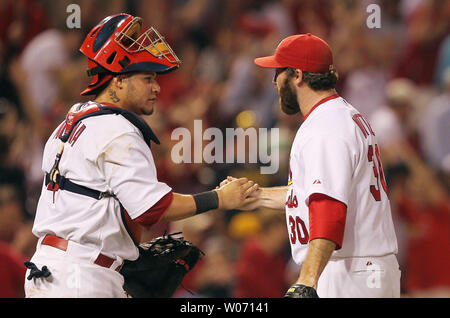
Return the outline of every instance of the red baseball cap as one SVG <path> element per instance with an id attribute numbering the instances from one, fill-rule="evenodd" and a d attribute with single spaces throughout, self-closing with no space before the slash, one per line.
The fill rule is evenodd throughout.
<path id="1" fill-rule="evenodd" d="M 332 69 L 333 59 L 330 46 L 322 39 L 309 33 L 290 36 L 281 41 L 276 50 L 274 56 L 269 56 L 257 58 L 254 61 L 256 65 L 266 68 L 279 68 L 290 67 L 295 69 L 299 69 L 303 71 L 315 73 L 327 73 Z"/>

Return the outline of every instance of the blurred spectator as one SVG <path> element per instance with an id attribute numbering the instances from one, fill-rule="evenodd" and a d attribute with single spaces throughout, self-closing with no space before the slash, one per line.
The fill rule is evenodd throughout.
<path id="1" fill-rule="evenodd" d="M 11 249 L 15 250 L 15 253 L 20 254 L 24 257 L 30 257 L 34 253 L 35 245 L 37 242 L 37 238 L 31 233 L 32 223 L 30 217 L 25 211 L 23 205 L 23 201 L 20 194 L 20 190 L 13 185 L 2 184 L 4 185 L 0 185 L 0 241 L 9 245 Z"/>
<path id="2" fill-rule="evenodd" d="M 401 220 L 404 226 L 404 233 L 406 241 L 402 242 L 404 237 L 398 238 L 404 248 L 400 262 L 403 264 L 402 271 L 402 281 L 403 291 L 412 296 L 417 295 L 436 297 L 448 297 L 450 290 L 450 258 L 446 255 L 450 255 L 450 246 L 449 242 L 450 232 L 450 201 L 448 197 L 447 190 L 429 167 L 423 162 L 413 149 L 406 144 L 398 143 L 384 150 L 384 158 L 390 158 L 383 163 L 391 162 L 387 167 L 388 172 L 394 164 L 398 166 L 395 178 L 390 175 L 388 183 L 394 219 Z"/>
<path id="3" fill-rule="evenodd" d="M 22 205 L 20 203 L 20 198 L 17 191 L 14 187 L 6 185 L 2 185 L 0 188 L 0 240 L 7 243 L 12 243 L 16 234 L 18 231 L 24 220 L 24 217 L 22 209 Z"/>
<path id="4" fill-rule="evenodd" d="M 1 170 L 0 180 L 2 183 L 15 184 L 21 193 L 21 201 L 29 215 L 33 215 L 42 182 L 43 175 L 41 168 L 43 145 L 40 140 L 35 126 L 29 124 L 31 123 L 19 117 L 17 106 L 5 99 L 0 99 L 0 172 Z"/>
<path id="5" fill-rule="evenodd" d="M 26 269 L 23 263 L 26 259 L 13 245 L 14 238 L 17 234 L 23 223 L 23 214 L 20 199 L 14 187 L 2 185 L 0 188 L 0 298 L 7 297 L 24 297 L 24 288 L 23 290 Z"/>
<path id="6" fill-rule="evenodd" d="M 285 252 L 288 245 L 288 240 L 284 214 L 277 211 L 264 210 L 255 213 L 260 223 L 261 230 L 255 235 L 250 235 L 242 244 L 240 254 L 235 264 L 236 270 L 236 280 L 233 293 L 233 297 L 242 298 L 279 298 L 283 296 L 290 282 L 286 282 L 286 266 L 288 258 Z"/>
<path id="7" fill-rule="evenodd" d="M 244 110 L 253 110 L 258 116 L 256 125 L 260 127 L 272 127 L 273 116 L 277 101 L 276 92 L 273 88 L 272 77 L 273 79 L 273 73 L 253 67 L 253 59 L 262 54 L 262 49 L 256 39 L 249 35 L 243 37 L 241 34 L 242 47 L 246 48 L 231 64 L 229 77 L 225 84 L 220 109 L 220 114 L 229 122 L 239 113 Z"/>
<path id="8" fill-rule="evenodd" d="M 232 287 L 234 282 L 233 253 L 233 247 L 227 239 L 228 238 L 217 235 L 218 236 L 211 236 L 207 241 L 204 247 L 205 256 L 197 271 L 194 282 L 195 289 L 198 291 L 199 297 L 228 298 L 232 296 Z"/>
<path id="9" fill-rule="evenodd" d="M 71 30 L 67 28 L 49 29 L 36 36 L 25 48 L 21 57 L 21 66 L 30 76 L 26 84 L 29 90 L 30 97 L 38 111 L 43 115 L 48 115 L 58 96 L 58 90 L 59 88 L 57 79 L 55 75 L 56 70 L 65 68 L 70 60 L 70 55 L 76 52 L 81 43 L 83 34 L 77 30 Z"/>
<path id="10" fill-rule="evenodd" d="M 387 74 L 383 70 L 379 69 L 374 65 L 366 65 L 368 66 L 359 67 L 347 75 L 343 96 L 365 117 L 371 117 L 378 107 L 379 105 L 384 103 L 384 93 L 387 80 Z"/>
<path id="11" fill-rule="evenodd" d="M 36 131 L 33 130 L 34 126 L 28 126 L 25 121 L 20 119 L 16 105 L 1 97 L 0 104 L 0 184 L 9 184 L 14 185 L 21 195 L 20 199 L 29 214 L 33 213 L 33 198 L 39 194 L 35 193 L 40 188 L 42 180 L 41 161 L 42 145 L 36 142 Z"/>
<path id="12" fill-rule="evenodd" d="M 447 35 L 440 48 L 439 53 L 437 64 L 434 77 L 436 86 L 440 89 L 446 90 L 446 85 L 448 85 L 448 78 L 446 73 L 450 67 L 450 35 Z"/>
<path id="13" fill-rule="evenodd" d="M 409 226 L 409 239 L 407 244 L 406 259 L 403 275 L 405 276 L 405 289 L 408 294 L 423 297 L 427 295 L 433 297 L 450 297 L 450 260 L 448 255 L 450 255 L 449 243 L 450 231 L 450 215 L 449 202 L 444 201 L 429 204 L 424 206 L 419 204 L 406 193 L 399 201 L 399 205 L 398 210 L 403 218 L 405 218 Z"/>
<path id="14" fill-rule="evenodd" d="M 442 41 L 448 34 L 450 30 L 450 2 L 438 0 L 430 0 L 428 1 L 421 1 L 409 14 L 405 20 L 407 27 L 407 45 L 402 53 L 394 70 L 394 77 L 406 77 L 421 85 L 427 85 L 432 83 L 435 67 L 436 69 L 437 58 Z"/>
<path id="15" fill-rule="evenodd" d="M 46 26 L 46 15 L 41 2 L 34 0 L 4 0 L 0 2 L 0 47 L 3 46 L 7 49 L 7 55 L 12 55 L 20 53 L 28 42 L 36 35 L 42 31 Z"/>
<path id="16" fill-rule="evenodd" d="M 415 92 L 415 84 L 410 80 L 402 78 L 400 79 L 395 79 L 389 82 L 386 88 L 386 105 L 377 108 L 373 113 L 369 120 L 372 127 L 376 133 L 377 140 L 382 148 L 389 147 L 391 143 L 408 142 L 409 137 L 413 134 L 411 127 L 410 119 L 414 109 L 413 104 Z"/>
<path id="17" fill-rule="evenodd" d="M 280 1 L 262 1 L 261 7 L 256 10 L 250 10 L 242 15 L 240 19 L 240 27 L 247 32 L 260 33 L 266 35 L 273 32 L 277 38 L 284 38 L 297 32 L 292 12 L 296 12 L 296 5 L 295 1 L 289 0 L 282 0 Z"/>
<path id="18" fill-rule="evenodd" d="M 5 243 L 0 241 L 0 298 L 24 298 L 24 289 L 25 275 L 26 269 L 23 263 L 26 259 L 21 255 L 16 252 L 12 247 Z"/>
<path id="19" fill-rule="evenodd" d="M 450 65 L 444 74 L 442 82 L 442 90 L 441 94 L 432 99 L 423 116 L 420 124 L 421 138 L 421 148 L 423 149 L 426 160 L 436 169 L 442 171 L 447 174 L 450 174 Z"/>
<path id="20" fill-rule="evenodd" d="M 351 1 L 345 2 L 339 1 L 332 3 L 333 25 L 331 32 L 330 41 L 334 54 L 334 63 L 339 74 L 338 88 L 342 88 L 337 91 L 366 117 L 370 118 L 375 110 L 384 103 L 386 84 L 390 75 L 390 67 L 396 51 L 392 49 L 398 44 L 401 33 L 393 22 L 394 32 L 390 27 L 388 31 L 367 28 L 366 23 L 367 14 L 366 9 L 367 3 L 363 1 Z M 382 17 L 389 16 L 383 13 Z"/>
<path id="21" fill-rule="evenodd" d="M 231 242 L 222 234 L 225 229 L 221 219 L 219 213 L 209 212 L 192 218 L 171 223 L 170 232 L 181 232 L 184 238 L 199 247 L 206 255 L 199 260 L 197 265 L 186 275 L 182 285 L 173 297 L 229 297 L 229 285 L 232 279 L 233 273 L 230 268 L 231 260 L 233 253 L 234 246 L 230 245 Z"/>
<path id="22" fill-rule="evenodd" d="M 216 298 L 227 298 L 231 297 L 232 288 L 234 280 L 233 255 L 235 248 L 230 240 L 225 236 L 216 233 L 207 236 L 206 240 L 198 247 L 206 254 L 198 263 L 194 269 L 186 275 L 182 285 L 174 296 L 183 298 L 187 297 Z"/>
<path id="23" fill-rule="evenodd" d="M 375 112 L 370 121 L 382 148 L 383 164 L 385 168 L 393 214 L 399 246 L 399 261 L 402 271 L 402 294 L 407 295 L 429 295 L 442 296 L 447 294 L 446 288 L 450 287 L 448 266 L 446 258 L 439 258 L 438 253 L 448 254 L 448 244 L 444 243 L 450 236 L 449 202 L 446 188 L 442 181 L 437 178 L 434 170 L 428 166 L 421 158 L 423 153 L 427 159 L 432 154 L 442 153 L 441 149 L 445 149 L 449 145 L 444 126 L 438 124 L 446 121 L 444 116 L 431 116 L 445 109 L 440 98 L 428 105 L 417 100 L 424 93 L 411 80 L 403 78 L 391 80 L 386 88 L 387 105 L 380 108 Z M 422 122 L 422 130 L 418 130 L 414 121 L 419 113 L 423 115 L 419 118 Z M 438 148 L 434 147 L 436 141 L 429 138 L 434 131 L 433 138 L 442 138 Z M 421 140 L 419 145 L 417 137 Z M 435 128 L 439 131 L 437 135 Z"/>

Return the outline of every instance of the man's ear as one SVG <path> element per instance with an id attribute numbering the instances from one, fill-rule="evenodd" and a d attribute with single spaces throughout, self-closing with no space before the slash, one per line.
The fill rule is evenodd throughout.
<path id="1" fill-rule="evenodd" d="M 296 86 L 300 86 L 303 80 L 303 72 L 299 69 L 295 69 L 294 77 L 294 81 Z"/>
<path id="2" fill-rule="evenodd" d="M 124 77 L 120 75 L 116 75 L 118 76 L 114 76 L 113 80 L 112 78 L 112 83 L 115 88 L 118 89 L 123 89 L 124 85 Z"/>

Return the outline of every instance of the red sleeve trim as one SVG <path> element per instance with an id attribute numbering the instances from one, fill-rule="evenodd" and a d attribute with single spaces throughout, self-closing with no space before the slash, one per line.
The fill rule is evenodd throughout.
<path id="1" fill-rule="evenodd" d="M 310 241 L 317 238 L 324 238 L 332 241 L 337 244 L 336 250 L 340 249 L 342 245 L 345 227 L 347 208 L 345 204 L 341 202 L 323 194 L 317 194 L 317 193 L 310 196 L 309 203 Z"/>
<path id="2" fill-rule="evenodd" d="M 127 211 L 123 208 L 123 216 L 127 231 L 135 243 L 135 244 L 139 244 L 141 242 L 142 230 L 141 226 L 136 222 L 132 220 Z"/>
<path id="3" fill-rule="evenodd" d="M 148 210 L 135 219 L 135 221 L 142 225 L 148 230 L 152 226 L 158 222 L 171 204 L 173 200 L 173 192 L 171 191 L 163 197 L 155 204 Z"/>

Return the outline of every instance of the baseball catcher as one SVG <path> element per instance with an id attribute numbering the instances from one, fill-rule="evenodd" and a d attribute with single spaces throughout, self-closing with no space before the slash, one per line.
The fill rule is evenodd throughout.
<path id="1" fill-rule="evenodd" d="M 151 147 L 161 143 L 141 115 L 152 115 L 160 89 L 156 76 L 177 70 L 181 62 L 162 35 L 153 26 L 145 29 L 141 18 L 122 13 L 105 18 L 89 32 L 79 50 L 88 58 L 87 74 L 93 79 L 81 95 L 93 95 L 91 101 L 73 104 L 65 119 L 54 131 L 45 145 L 42 168 L 44 179 L 32 231 L 39 238 L 35 254 L 26 265 L 25 297 L 93 297 L 110 298 L 141 297 L 171 297 L 178 287 L 186 273 L 193 268 L 202 254 L 200 250 L 182 238 L 168 235 L 140 245 L 142 227 L 150 229 L 155 223 L 176 221 L 212 210 L 229 210 L 255 199 L 249 197 L 259 186 L 245 177 L 210 191 L 194 194 L 176 194 L 168 184 L 159 181 Z"/>

